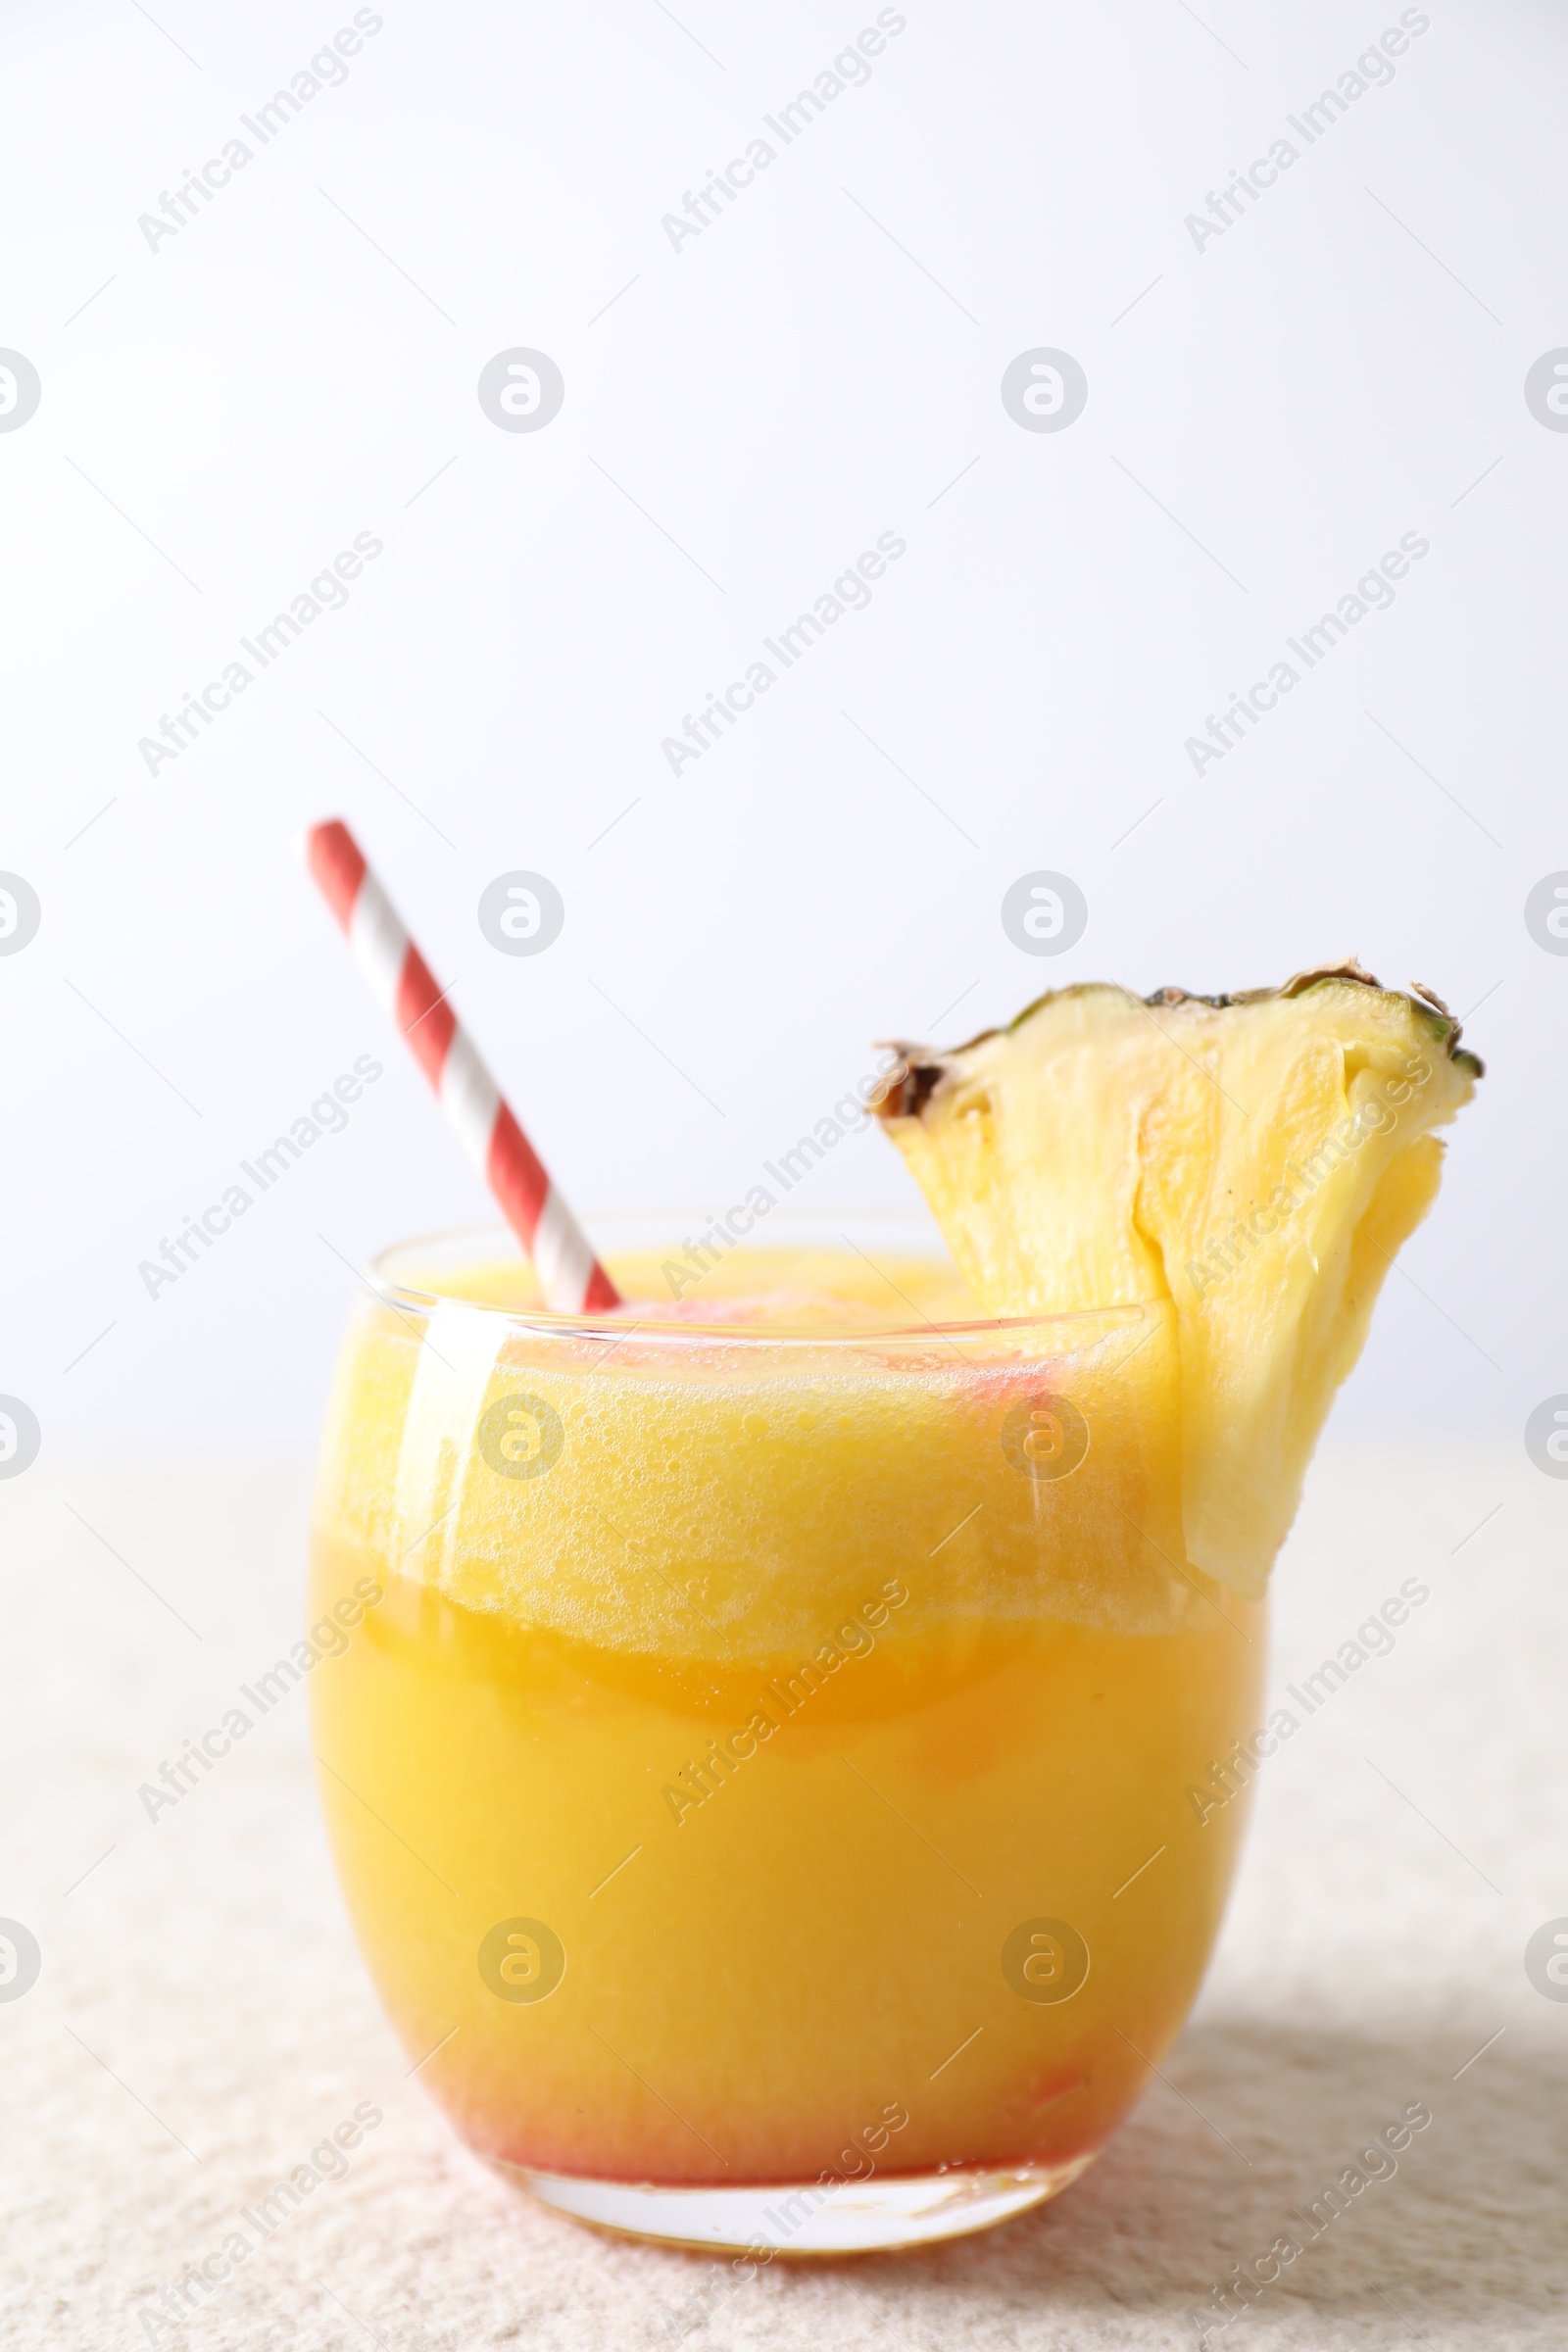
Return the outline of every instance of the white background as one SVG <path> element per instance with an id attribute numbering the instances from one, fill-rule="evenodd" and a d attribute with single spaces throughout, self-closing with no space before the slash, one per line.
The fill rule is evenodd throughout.
<path id="1" fill-rule="evenodd" d="M 0 180 L 9 232 L 0 335 L 41 372 L 38 414 L 0 442 L 5 656 L 0 858 L 41 896 L 39 936 L 0 966 L 6 1126 L 0 1386 L 39 1413 L 46 1446 L 309 1444 L 358 1258 L 394 1237 L 484 1213 L 485 1200 L 291 854 L 301 824 L 339 811 L 356 826 L 567 1193 L 588 1207 L 730 1200 L 866 1069 L 874 1037 L 963 1036 L 1066 979 L 1238 988 L 1352 951 L 1394 984 L 1418 977 L 1466 1011 L 1491 1075 L 1455 1136 L 1443 1200 L 1390 1288 L 1336 1427 L 1466 1445 L 1568 1385 L 1561 1202 L 1568 970 L 1525 932 L 1526 892 L 1568 859 L 1560 751 L 1567 445 L 1526 410 L 1526 368 L 1568 336 L 1561 287 L 1568 28 L 1547 0 L 1434 0 L 1429 30 L 1240 223 L 1197 252 L 1183 220 L 1399 17 L 1396 6 L 1203 4 L 910 6 L 887 53 L 706 232 L 673 252 L 660 220 L 846 46 L 875 8 L 619 1 L 592 8 L 389 5 L 362 54 L 176 235 L 150 252 L 136 221 L 350 20 L 347 6 L 11 8 Z M 385 1080 L 176 1287 L 150 1300 L 135 1268 L 365 1051 L 386 1061 Z M 1409 530 L 1432 554 L 1246 743 L 1198 779 L 1183 742 Z M 908 555 L 715 749 L 672 778 L 660 742 L 886 530 Z M 150 777 L 136 744 L 363 530 L 385 554 L 191 749 Z M 998 921 L 1006 885 L 1037 866 L 1068 871 L 1089 897 L 1088 935 L 1054 963 L 1023 956 Z M 536 959 L 498 956 L 474 919 L 484 884 L 517 866 L 551 875 L 567 906 L 564 936 Z M 1033 345 L 1065 347 L 1088 371 L 1089 408 L 1064 433 L 1020 431 L 998 396 L 1004 367 Z M 559 361 L 566 404 L 541 433 L 498 431 L 474 394 L 485 361 L 519 344 Z M 906 1200 L 896 1154 L 865 1133 L 801 1188 L 815 1205 Z"/>

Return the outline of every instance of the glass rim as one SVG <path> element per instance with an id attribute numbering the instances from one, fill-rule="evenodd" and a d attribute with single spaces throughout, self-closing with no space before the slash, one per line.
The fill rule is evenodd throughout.
<path id="1" fill-rule="evenodd" d="M 376 1298 L 400 1314 L 466 1313 L 496 1316 L 520 1329 L 548 1336 L 622 1344 L 635 1332 L 644 1344 L 855 1349 L 886 1343 L 941 1340 L 956 1345 L 963 1340 L 1116 1318 L 1127 1323 L 1147 1319 L 1170 1301 L 1147 1299 L 1002 1317 L 979 1316 L 939 1322 L 908 1301 L 918 1320 L 834 1327 L 815 1324 L 751 1325 L 662 1313 L 644 1318 L 621 1310 L 574 1314 L 456 1296 L 402 1279 L 391 1270 L 395 1262 L 415 1251 L 472 1244 L 472 1263 L 493 1254 L 526 1259 L 517 1237 L 506 1222 L 492 1220 L 428 1230 L 383 1248 L 364 1262 L 362 1277 Z M 942 1239 L 926 1210 L 854 1207 L 793 1210 L 781 1223 L 840 1224 L 857 1221 L 920 1230 L 928 1242 Z M 666 1218 L 675 1221 L 707 1212 L 676 1208 L 605 1211 L 587 1221 L 604 1228 Z M 485 1243 L 501 1245 L 486 1252 Z"/>

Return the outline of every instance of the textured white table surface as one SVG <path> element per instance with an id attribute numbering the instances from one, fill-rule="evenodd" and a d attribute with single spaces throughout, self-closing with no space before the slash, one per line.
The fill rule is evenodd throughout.
<path id="1" fill-rule="evenodd" d="M 668 2342 L 683 2314 L 696 2346 L 1152 2348 L 1196 2343 L 1188 2314 L 1408 2101 L 1428 2104 L 1433 2124 L 1216 2343 L 1261 2347 L 1568 2345 L 1568 2008 L 1534 1991 L 1522 1966 L 1528 1936 L 1568 1907 L 1568 1729 L 1562 1690 L 1568 1605 L 1568 1486 L 1542 1478 L 1519 1452 L 1453 1459 L 1326 1457 L 1279 1572 L 1274 1688 L 1309 1670 L 1411 1574 L 1432 1598 L 1264 1770 L 1240 1886 L 1200 2008 L 1140 2108 L 1088 2176 L 1059 2201 L 997 2232 L 918 2255 L 772 2271 L 704 2303 L 716 2264 L 597 2238 L 533 2207 L 465 2154 L 406 2070 L 358 1962 L 322 1841 L 298 1697 L 279 1707 L 193 1798 L 150 1826 L 134 1790 L 291 1637 L 298 1605 L 307 1476 L 297 1464 L 37 1465 L 1 1489 L 0 1913 L 29 1926 L 44 1955 L 36 1985 L 0 2008 L 0 2338 L 12 2352 L 141 2346 L 156 2285 L 215 2249 L 245 2206 L 367 2099 L 386 2120 L 209 2302 L 155 2340 L 179 2347 L 600 2347 Z"/>

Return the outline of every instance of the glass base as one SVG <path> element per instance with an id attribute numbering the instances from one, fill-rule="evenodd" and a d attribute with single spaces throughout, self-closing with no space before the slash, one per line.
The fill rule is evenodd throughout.
<path id="1" fill-rule="evenodd" d="M 1061 2192 L 1095 2160 L 1093 2152 L 1056 2165 L 1022 2165 L 1004 2170 L 962 2169 L 846 2181 L 828 2189 L 808 2183 L 737 2187 L 668 2187 L 534 2172 L 500 2159 L 488 2159 L 494 2169 L 559 2213 L 618 2234 L 708 2252 L 737 2254 L 765 2247 L 784 2257 L 819 2257 L 916 2247 L 994 2227 Z"/>

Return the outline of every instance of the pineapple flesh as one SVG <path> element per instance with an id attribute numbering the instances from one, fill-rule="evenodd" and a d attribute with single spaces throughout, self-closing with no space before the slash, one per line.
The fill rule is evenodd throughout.
<path id="1" fill-rule="evenodd" d="M 1244 1596 L 1258 1598 L 1297 1510 L 1307 1462 L 1337 1389 L 1356 1361 L 1387 1268 L 1437 1196 L 1444 1147 L 1435 1134 L 1470 1097 L 1482 1064 L 1458 1045 L 1459 1027 L 1436 997 L 1387 992 L 1354 962 L 1298 975 L 1282 988 L 1210 999 L 1168 988 L 1146 1000 L 1113 985 L 1080 985 L 1045 995 L 1009 1024 L 941 1055 L 910 1046 L 879 1107 L 974 1295 L 998 1317 L 1171 1299 L 1175 1310 L 1181 1377 L 1181 1521 L 1190 1564 Z"/>

